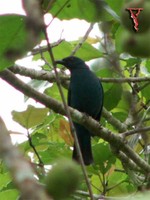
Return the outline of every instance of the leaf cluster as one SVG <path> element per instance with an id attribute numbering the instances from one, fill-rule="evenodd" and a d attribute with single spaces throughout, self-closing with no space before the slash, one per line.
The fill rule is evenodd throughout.
<path id="1" fill-rule="evenodd" d="M 85 35 L 81 38 L 75 41 L 67 41 L 58 39 L 56 43 L 50 44 L 55 60 L 60 59 L 72 54 L 86 61 L 94 60 L 90 66 L 93 71 L 102 81 L 104 92 L 104 109 L 100 124 L 110 132 L 124 139 L 124 144 L 133 150 L 133 154 L 144 161 L 149 165 L 150 161 L 149 145 L 150 141 L 149 132 L 142 131 L 143 127 L 150 127 L 150 115 L 149 111 L 150 101 L 150 85 L 147 79 L 150 75 L 150 61 L 149 57 L 144 58 L 136 57 L 125 52 L 122 47 L 123 33 L 128 30 L 122 25 L 121 10 L 128 1 L 122 0 L 107 0 L 103 1 L 93 0 L 63 0 L 53 1 L 43 0 L 40 5 L 43 13 L 52 15 L 52 22 L 48 24 L 55 23 L 54 19 L 65 20 L 71 20 L 75 18 L 88 22 L 90 27 L 89 30 L 85 30 Z M 33 78 L 28 84 L 39 92 L 42 88 L 44 94 L 62 102 L 61 96 L 56 83 L 57 79 L 49 80 L 45 80 L 42 72 L 54 75 L 53 64 L 53 59 L 51 59 L 48 46 L 37 46 L 46 38 L 43 29 L 33 25 L 35 21 L 29 22 L 28 15 L 24 16 L 13 14 L 0 15 L 0 69 L 3 73 L 7 68 L 15 74 L 19 74 Z M 55 165 L 56 159 L 64 157 L 70 159 L 72 154 L 73 138 L 70 133 L 69 123 L 67 119 L 59 113 L 55 113 L 52 108 L 48 108 L 44 107 L 40 108 L 29 105 L 24 111 L 19 112 L 14 110 L 12 113 L 13 120 L 25 128 L 27 140 L 17 145 L 20 150 L 33 166 L 40 183 L 44 185 L 44 178 L 47 174 L 47 168 L 51 168 Z M 143 173 L 141 166 L 131 167 L 136 165 L 132 159 L 132 154 L 128 157 L 125 153 L 121 151 L 116 142 L 112 147 L 107 141 L 96 136 L 92 140 L 92 147 L 95 163 L 87 168 L 87 172 L 91 183 L 94 198 L 99 200 L 100 196 L 114 197 L 122 195 L 127 196 L 137 191 L 145 191 L 149 189 L 149 173 Z M 19 195 L 13 183 L 10 175 L 3 162 L 0 163 L 0 180 L 1 184 L 0 198 L 15 199 Z M 29 50 L 34 62 L 40 60 L 44 61 L 40 68 L 42 71 L 38 84 L 36 78 L 36 71 L 33 73 L 32 69 L 25 69 L 18 66 L 17 70 L 13 72 L 13 68 L 16 60 L 25 57 Z M 83 177 L 78 190 L 71 195 L 69 199 L 89 199 L 89 194 Z M 65 69 L 60 68 L 58 69 L 61 82 L 64 87 L 62 89 L 66 99 L 69 76 Z M 99 29 L 99 35 L 95 38 L 90 38 L 89 33 L 95 23 Z M 129 135 L 129 131 L 139 130 L 142 130 Z M 143 199 L 147 199 L 147 195 L 141 194 Z M 63 75 L 68 76 L 68 80 L 63 79 Z M 107 82 L 103 82 L 103 78 L 107 78 Z M 133 168 L 139 169 L 134 172 Z M 116 144 L 117 149 L 113 149 Z M 126 156 L 124 160 L 122 156 Z M 119 80 L 123 81 L 120 84 Z M 36 7 L 31 9 L 37 9 Z M 35 28 L 37 33 L 35 34 Z M 140 78 L 143 78 L 142 82 Z"/>

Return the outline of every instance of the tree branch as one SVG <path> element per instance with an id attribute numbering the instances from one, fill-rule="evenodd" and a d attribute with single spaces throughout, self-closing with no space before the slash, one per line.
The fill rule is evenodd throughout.
<path id="1" fill-rule="evenodd" d="M 33 79 L 40 80 L 45 80 L 50 82 L 51 83 L 56 82 L 56 77 L 54 73 L 52 72 L 47 71 L 43 70 L 38 71 L 38 70 L 33 69 L 29 68 L 31 69 L 25 67 L 21 67 L 16 65 L 11 67 L 10 66 L 9 70 L 16 74 L 18 74 L 24 76 L 29 77 Z M 60 72 L 58 72 L 58 73 L 60 77 L 61 82 L 67 81 L 71 78 L 69 76 L 64 74 Z"/>
<path id="2" fill-rule="evenodd" d="M 150 131 L 150 126 L 142 128 L 138 128 L 131 130 L 121 133 L 121 136 L 124 138 L 131 135 L 139 133 L 141 133 L 141 134 L 146 132 L 149 131 Z"/>
<path id="3" fill-rule="evenodd" d="M 56 77 L 54 73 L 48 71 L 42 70 L 38 71 L 33 69 L 29 69 L 25 67 L 15 66 L 9 68 L 11 71 L 17 74 L 18 74 L 32 78 L 32 79 L 43 80 L 49 81 L 51 83 L 56 82 Z M 102 114 L 105 119 L 111 124 L 120 132 L 126 132 L 127 128 L 127 126 L 125 124 L 120 122 L 117 118 L 113 117 L 114 116 L 105 109 L 107 108 L 103 108 Z M 67 89 L 68 89 L 69 81 L 70 77 L 69 76 L 64 74 L 60 72 L 57 73 L 59 73 L 59 77 L 62 85 Z M 108 79 L 110 80 L 112 78 L 105 78 L 105 80 Z M 100 79 L 101 81 L 101 78 Z"/>
<path id="4" fill-rule="evenodd" d="M 25 76 L 29 77 L 33 79 L 42 80 L 46 80 L 52 83 L 57 81 L 54 73 L 46 71 L 43 70 L 39 71 L 33 69 L 29 69 L 24 67 L 14 66 L 9 68 L 12 72 Z M 121 132 L 125 132 L 127 129 L 126 125 L 125 125 L 119 121 L 119 120 L 114 117 L 104 108 L 102 113 L 103 117 L 107 119 L 107 121 L 113 125 Z M 70 77 L 67 75 L 63 74 L 60 72 L 58 72 L 59 74 L 60 79 L 61 83 L 64 87 L 68 89 L 69 81 Z"/>
<path id="5" fill-rule="evenodd" d="M 127 126 L 119 121 L 117 118 L 113 117 L 113 115 L 109 112 L 108 112 L 106 108 L 103 107 L 102 115 L 106 120 L 107 118 L 107 121 L 111 124 L 118 130 L 120 131 L 118 132 L 123 132 L 127 130 Z"/>
<path id="6" fill-rule="evenodd" d="M 82 44 L 85 42 L 88 37 L 89 34 L 93 28 L 94 24 L 95 23 L 91 23 L 88 29 L 85 34 L 80 41 L 75 47 L 70 56 L 76 55 L 74 54 L 79 50 L 77 49 L 81 48 Z"/>
<path id="7" fill-rule="evenodd" d="M 92 118 L 70 107 L 69 106 L 69 110 L 71 114 L 72 119 L 78 123 L 81 124 L 91 131 L 93 135 L 101 137 L 117 150 L 119 150 L 123 152 L 128 158 L 135 162 L 137 166 L 141 168 L 141 170 L 145 173 L 149 173 L 150 171 L 150 166 L 131 149 L 128 145 L 124 143 L 124 141 L 120 135 L 117 135 L 113 133 L 107 129 L 103 127 L 96 121 Z M 61 103 L 50 97 L 44 94 L 42 94 L 37 91 L 20 80 L 10 71 L 6 70 L 1 72 L 0 73 L 1 78 L 8 82 L 10 84 L 18 90 L 22 92 L 26 95 L 32 98 L 46 106 L 53 110 L 55 112 L 63 115 L 67 115 L 66 114 L 64 107 Z"/>
<path id="8" fill-rule="evenodd" d="M 137 171 L 141 171 L 141 169 L 135 164 L 137 163 L 135 163 L 122 152 L 121 151 L 117 151 L 116 148 L 115 149 L 112 145 L 111 148 L 112 151 L 116 156 L 117 157 L 120 159 L 125 167 L 131 170 Z"/>
<path id="9" fill-rule="evenodd" d="M 42 70 L 38 71 L 30 68 L 31 69 L 24 67 L 15 65 L 15 66 L 10 67 L 9 69 L 13 72 L 17 74 L 18 74 L 29 77 L 33 79 L 42 80 L 46 80 L 50 82 L 56 82 L 56 78 L 54 73 L 48 71 Z M 103 77 L 99 78 L 101 82 L 108 83 L 129 83 L 134 82 L 132 83 L 141 82 L 148 82 L 150 81 L 150 77 L 138 77 L 120 78 L 101 78 Z M 67 75 L 63 74 L 60 72 L 58 72 L 61 81 L 67 81 L 71 78 Z"/>
<path id="10" fill-rule="evenodd" d="M 48 47 L 46 46 L 42 47 L 35 48 L 32 50 L 30 55 L 35 55 L 40 54 L 44 52 L 47 52 L 48 51 Z M 63 39 L 59 39 L 58 41 L 51 44 L 51 48 L 53 48 L 57 46 L 64 41 Z"/>
<path id="11" fill-rule="evenodd" d="M 150 81 L 150 77 L 130 77 L 128 78 L 100 78 L 101 81 L 107 83 L 128 83 L 135 82 L 133 83 L 142 82 L 146 82 Z"/>

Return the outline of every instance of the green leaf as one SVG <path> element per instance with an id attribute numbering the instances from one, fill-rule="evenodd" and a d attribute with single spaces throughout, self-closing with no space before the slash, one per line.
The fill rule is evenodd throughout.
<path id="1" fill-rule="evenodd" d="M 60 119 L 64 118 L 63 117 L 55 113 L 51 112 L 49 115 L 44 118 L 44 122 L 41 121 L 41 124 L 32 129 L 34 130 L 33 131 L 30 136 L 31 136 L 32 142 L 35 147 L 36 147 L 37 151 L 46 151 L 50 145 L 50 141 L 52 143 L 59 143 L 63 142 L 63 140 L 60 135 Z M 26 152 L 26 154 L 29 152 L 33 152 L 33 150 L 31 146 L 30 146 L 28 141 L 26 141 L 20 144 L 19 145 L 19 149 L 20 147 L 22 151 Z"/>
<path id="2" fill-rule="evenodd" d="M 105 0 L 107 3 L 112 9 L 114 11 L 119 15 L 120 15 L 121 9 L 124 4 L 125 1 L 123 0 L 115 0 L 115 2 L 114 4 L 114 0 Z"/>
<path id="3" fill-rule="evenodd" d="M 148 85 L 148 86 L 143 88 L 141 92 L 142 93 L 142 97 L 145 97 L 147 103 L 148 101 L 149 103 L 150 97 L 150 85 Z"/>
<path id="4" fill-rule="evenodd" d="M 121 99 L 116 107 L 114 107 L 113 111 L 112 109 L 113 116 L 117 118 L 121 121 L 124 122 L 127 117 L 128 117 L 128 113 L 130 108 L 130 102 L 129 98 L 131 94 L 128 90 L 127 92 L 124 88 L 124 91 L 122 93 Z"/>
<path id="5" fill-rule="evenodd" d="M 36 37 L 32 39 L 30 39 L 31 35 L 30 30 L 27 29 L 26 22 L 26 16 L 19 15 L 15 14 L 9 14 L 5 15 L 0 15 L 0 70 L 2 70 L 13 65 L 16 60 L 24 56 L 26 52 L 30 50 L 38 43 L 38 38 L 40 41 L 41 32 L 37 33 Z"/>
<path id="6" fill-rule="evenodd" d="M 95 72 L 95 73 L 98 77 L 102 78 L 111 77 L 109 78 L 114 77 L 114 75 L 112 71 L 108 68 L 106 64 L 102 62 L 103 63 L 99 62 L 99 67 L 102 66 L 100 67 L 104 66 L 105 67 L 101 69 Z M 113 83 L 108 83 L 110 84 L 103 82 L 102 81 L 103 88 L 105 93 L 107 91 L 112 87 Z M 93 67 L 96 68 L 96 66 Z"/>
<path id="7" fill-rule="evenodd" d="M 105 91 L 104 100 L 104 106 L 107 110 L 111 110 L 117 106 L 121 98 L 122 94 L 122 86 L 119 84 L 113 84 L 110 89 L 106 92 Z"/>
<path id="8" fill-rule="evenodd" d="M 21 125 L 27 129 L 28 129 L 37 125 L 43 122 L 45 117 L 46 117 L 49 110 L 48 108 L 36 108 L 30 105 L 29 105 L 27 109 L 26 110 L 21 112 L 13 111 L 12 112 L 13 120 L 17 122 Z"/>
<path id="9" fill-rule="evenodd" d="M 58 100 L 58 101 L 62 101 L 62 99 L 59 91 L 58 88 L 57 84 L 53 84 L 53 86 L 48 88 L 44 91 L 44 93 Z M 66 98 L 67 96 L 67 90 L 65 89 L 63 89 L 63 93 Z"/>
<path id="10" fill-rule="evenodd" d="M 148 72 L 150 73 L 150 59 L 147 59 L 146 62 L 145 68 L 146 67 Z"/>
<path id="11" fill-rule="evenodd" d="M 8 190 L 0 192 L 0 199 L 5 200 L 13 200 L 17 199 L 17 198 L 19 195 L 18 191 L 14 189 L 9 189 L 11 190 Z"/>
<path id="12" fill-rule="evenodd" d="M 24 48 L 26 40 L 25 24 L 25 18 L 24 16 L 16 15 L 1 15 L 0 18 L 0 68 L 1 70 L 13 64 L 15 60 L 21 56 L 24 52 L 25 51 Z"/>
<path id="13" fill-rule="evenodd" d="M 81 49 L 78 49 L 75 55 L 75 56 L 79 57 L 84 60 L 87 61 L 92 59 L 101 57 L 102 56 L 102 52 L 101 52 L 95 48 L 90 44 L 86 42 L 84 42 L 80 48 Z M 72 51 L 73 51 L 77 44 L 79 44 L 79 41 L 72 41 L 70 42 L 64 41 L 57 46 L 53 48 L 53 52 L 55 56 L 55 59 L 61 59 L 70 55 L 71 55 Z M 50 63 L 51 63 L 50 57 L 48 52 L 44 52 L 46 53 L 43 53 L 44 58 Z M 41 55 L 39 54 L 35 56 L 34 55 L 34 60 L 37 60 L 41 58 Z"/>
<path id="14" fill-rule="evenodd" d="M 92 190 L 94 194 L 99 194 L 99 192 L 103 190 L 103 187 L 100 179 L 100 175 L 98 176 L 97 174 L 95 175 L 96 174 L 92 175 L 91 179 L 92 185 L 93 186 Z M 98 185 L 98 189 L 97 187 Z M 97 170 L 98 172 L 98 169 Z"/>
<path id="15" fill-rule="evenodd" d="M 49 143 L 49 148 L 45 151 L 38 151 L 39 154 L 42 160 L 45 164 L 49 164 L 51 163 L 58 158 L 62 158 L 63 157 L 68 158 L 66 157 L 71 158 L 71 151 L 68 146 L 67 147 L 64 143 L 60 143 L 52 142 L 54 143 Z"/>
<path id="16" fill-rule="evenodd" d="M 104 142 L 103 143 L 99 143 L 93 146 L 93 149 L 94 161 L 96 165 L 99 165 L 101 171 L 104 175 L 111 167 L 113 163 L 114 164 L 116 160 L 114 155 L 111 152 L 109 146 L 110 145 Z"/>
<path id="17" fill-rule="evenodd" d="M 0 190 L 1 190 L 5 187 L 11 182 L 11 178 L 9 173 L 3 173 L 5 174 L 0 174 Z"/>
<path id="18" fill-rule="evenodd" d="M 93 46 L 86 42 L 84 42 L 81 47 L 76 53 L 75 56 L 80 57 L 84 60 L 86 61 L 97 58 L 102 57 L 102 55 L 103 55 L 101 51 L 93 47 Z M 74 49 L 76 45 L 80 43 L 78 41 L 74 41 L 72 42 L 71 43 L 71 44 Z"/>
<path id="19" fill-rule="evenodd" d="M 115 39 L 115 43 L 116 49 L 119 54 L 123 52 L 124 51 L 122 46 L 123 40 L 122 42 L 123 38 L 124 37 L 125 37 L 124 35 L 125 29 L 121 27 L 123 26 L 119 26 L 117 32 L 116 30 Z"/>
<path id="20" fill-rule="evenodd" d="M 102 17 L 101 21 L 108 21 L 113 20 L 113 17 L 116 21 L 120 21 L 120 18 L 119 17 L 113 9 L 112 10 L 110 6 L 105 3 L 107 2 L 104 2 L 104 6 L 103 4 L 105 12 L 102 13 Z"/>
<path id="21" fill-rule="evenodd" d="M 139 58 L 130 58 L 126 60 L 126 66 L 124 67 L 130 67 L 136 64 L 140 64 L 141 63 L 141 59 Z"/>
<path id="22" fill-rule="evenodd" d="M 43 92 L 43 88 L 48 87 L 49 86 L 49 82 L 48 81 L 38 80 L 32 79 L 28 82 L 28 86 L 29 84 L 32 88 L 36 88 L 36 90 L 40 91 L 42 89 Z M 24 97 L 25 102 L 31 97 L 25 96 Z"/>
<path id="23" fill-rule="evenodd" d="M 103 8 L 101 2 L 97 2 L 90 0 L 74 0 L 68 1 L 67 5 L 66 3 L 66 0 L 58 0 L 53 2 L 50 12 L 53 16 L 57 15 L 56 16 L 61 19 L 66 19 L 66 20 L 75 18 L 84 19 L 89 22 L 94 22 L 99 21 L 99 20 L 102 15 Z"/>
<path id="24" fill-rule="evenodd" d="M 119 195 L 128 194 L 134 192 L 136 188 L 134 188 L 133 184 L 130 183 L 128 179 L 128 175 L 124 173 L 116 172 L 112 173 L 109 177 L 109 181 L 108 179 L 109 184 L 113 187 L 112 188 L 109 193 L 109 195 L 114 195 L 114 193 L 117 197 Z"/>

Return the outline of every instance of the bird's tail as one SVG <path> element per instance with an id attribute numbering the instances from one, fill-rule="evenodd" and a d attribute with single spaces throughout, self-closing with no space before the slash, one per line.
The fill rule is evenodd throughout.
<path id="1" fill-rule="evenodd" d="M 78 140 L 80 147 L 83 159 L 85 165 L 91 165 L 89 164 L 93 163 L 93 158 L 91 146 L 91 138 L 90 134 L 87 129 L 84 128 L 84 127 L 77 124 L 75 124 L 76 133 L 78 138 Z M 74 146 L 73 155 L 73 159 L 77 161 L 78 162 L 79 162 L 79 158 L 76 148 L 75 144 Z"/>

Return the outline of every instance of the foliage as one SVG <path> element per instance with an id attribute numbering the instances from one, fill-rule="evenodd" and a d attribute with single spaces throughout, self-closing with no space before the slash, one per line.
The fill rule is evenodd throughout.
<path id="1" fill-rule="evenodd" d="M 43 0 L 41 5 L 43 12 L 47 12 L 61 20 L 70 20 L 76 18 L 84 20 L 90 23 L 97 23 L 100 30 L 100 35 L 95 38 L 89 38 L 85 31 L 85 36 L 76 41 L 65 41 L 59 42 L 52 48 L 55 59 L 60 59 L 70 55 L 78 47 L 74 54 L 86 61 L 94 59 L 90 67 L 101 80 L 104 88 L 104 106 L 110 115 L 104 113 L 101 119 L 101 124 L 111 132 L 120 135 L 134 129 L 149 127 L 150 123 L 149 119 L 150 115 L 149 111 L 150 101 L 150 79 L 145 79 L 150 77 L 150 69 L 149 48 L 144 38 L 150 37 L 149 32 L 144 33 L 135 33 L 134 28 L 130 33 L 122 23 L 122 10 L 129 1 L 125 0 L 107 0 L 103 1 L 91 0 L 76 0 L 68 1 L 64 0 L 54 1 Z M 52 166 L 56 159 L 64 157 L 71 159 L 73 139 L 70 133 L 69 125 L 67 119 L 58 113 L 53 112 L 52 108 L 37 108 L 29 105 L 27 109 L 21 112 L 13 111 L 12 114 L 13 119 L 25 128 L 29 134 L 28 140 L 18 145 L 19 149 L 24 152 L 25 157 L 36 165 L 36 173 L 40 183 L 44 183 L 43 172 L 47 167 Z M 150 189 L 149 173 L 142 173 L 142 167 L 138 172 L 129 168 L 128 164 L 119 159 L 119 146 L 115 153 L 108 142 L 98 137 L 92 139 L 92 146 L 95 163 L 86 168 L 92 187 L 93 193 L 97 200 L 101 194 L 107 197 L 127 196 L 138 191 L 145 191 Z M 43 51 L 39 50 L 34 53 L 33 47 L 45 39 L 45 35 L 41 35 L 41 29 L 36 41 L 31 42 L 28 27 L 26 27 L 26 17 L 19 15 L 2 15 L 0 18 L 0 71 L 8 68 L 14 64 L 16 60 L 24 56 L 29 50 L 33 55 L 33 60 L 43 59 L 45 64 L 40 68 L 53 73 L 52 62 L 48 49 Z M 130 146 L 138 156 L 149 164 L 150 160 L 149 145 L 150 139 L 149 132 L 141 132 L 134 135 L 124 136 L 125 141 L 125 145 Z M 0 168 L 0 199 L 15 199 L 19 195 L 14 185 L 7 169 L 1 161 Z M 78 191 L 71 196 L 70 199 L 90 199 L 84 177 L 78 186 Z M 51 84 L 46 84 L 44 94 L 62 102 L 60 94 L 55 81 Z M 140 43 L 140 49 L 133 50 L 137 46 L 135 38 L 141 38 L 141 34 L 145 45 L 144 47 Z M 142 193 L 134 198 L 144 199 L 148 199 L 150 195 Z M 42 74 L 38 87 L 34 86 L 35 89 L 40 90 L 43 86 Z M 128 33 L 132 39 L 128 42 L 126 39 Z M 67 97 L 66 86 L 63 90 L 66 99 Z M 65 74 L 65 70 L 61 69 L 62 73 L 60 76 Z M 124 41 L 128 48 L 124 48 Z M 94 44 L 96 40 L 97 48 Z M 37 82 L 33 80 L 32 84 Z M 41 48 L 47 48 L 46 46 Z"/>

